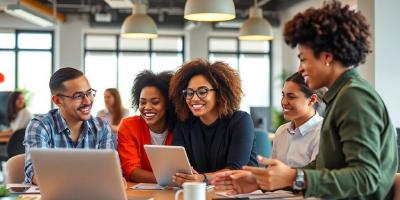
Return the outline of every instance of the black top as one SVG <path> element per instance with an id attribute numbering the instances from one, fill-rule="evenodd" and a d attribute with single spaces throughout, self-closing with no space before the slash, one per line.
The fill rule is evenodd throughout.
<path id="1" fill-rule="evenodd" d="M 177 123 L 173 133 L 173 145 L 177 145 L 185 147 L 189 160 L 194 169 L 200 173 L 213 172 L 226 168 L 233 169 L 240 169 L 245 165 L 258 166 L 256 159 L 255 137 L 253 123 L 250 116 L 246 112 L 236 111 L 232 116 L 216 120 L 215 122 L 208 126 L 202 123 L 200 119 L 195 117 L 184 122 Z"/>

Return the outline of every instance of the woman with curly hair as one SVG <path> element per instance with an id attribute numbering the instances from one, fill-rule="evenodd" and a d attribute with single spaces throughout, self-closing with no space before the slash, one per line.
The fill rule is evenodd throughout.
<path id="1" fill-rule="evenodd" d="M 169 84 L 172 74 L 171 72 L 163 72 L 158 74 L 145 70 L 136 76 L 132 89 L 132 107 L 140 110 L 140 115 L 126 118 L 121 121 L 118 131 L 118 149 L 123 175 L 126 180 L 134 182 L 142 182 L 157 183 L 144 149 L 143 145 L 147 144 L 160 145 L 170 145 L 172 141 L 172 132 L 176 119 L 173 105 L 168 96 Z"/>
<path id="2" fill-rule="evenodd" d="M 211 64 L 204 60 L 199 59 L 186 63 L 176 72 L 171 81 L 170 90 L 170 95 L 175 105 L 177 114 L 180 121 L 176 126 L 174 132 L 173 145 L 177 145 L 184 146 L 191 164 L 197 173 L 191 175 L 178 173 L 173 177 L 173 181 L 180 185 L 185 182 L 207 182 L 213 178 L 214 173 L 221 171 L 232 169 L 239 169 L 245 165 L 257 166 L 255 147 L 254 127 L 250 115 L 239 110 L 242 94 L 240 79 L 236 71 L 223 62 L 216 62 Z"/>
<path id="3" fill-rule="evenodd" d="M 293 169 L 277 160 L 259 158 L 259 162 L 270 165 L 265 169 L 246 167 L 244 171 L 221 174 L 220 178 L 214 183 L 218 185 L 222 181 L 232 180 L 226 185 L 222 184 L 219 188 L 232 189 L 236 192 L 246 192 L 259 188 L 267 190 L 275 190 L 280 188 L 291 187 L 296 191 L 303 191 L 306 197 L 313 196 L 329 199 L 393 199 L 393 184 L 397 166 L 397 155 L 396 134 L 385 105 L 378 93 L 359 74 L 356 69 L 359 64 L 365 62 L 366 55 L 370 52 L 370 34 L 369 27 L 364 16 L 337 1 L 333 1 L 318 9 L 311 8 L 297 15 L 285 25 L 284 36 L 286 43 L 293 47 L 298 46 L 300 63 L 299 70 L 310 88 L 317 89 L 325 86 L 329 89 L 322 99 L 327 103 L 325 117 L 321 130 L 319 154 L 314 162 L 302 169 Z M 245 188 L 242 183 L 246 183 Z"/>
<path id="4" fill-rule="evenodd" d="M 119 124 L 122 119 L 123 118 L 129 115 L 129 110 L 123 107 L 120 94 L 117 88 L 107 88 L 104 92 L 104 101 L 106 108 L 99 111 L 96 116 L 101 117 L 108 121 L 110 123 L 111 129 L 113 133 L 117 133 L 118 128 Z"/>

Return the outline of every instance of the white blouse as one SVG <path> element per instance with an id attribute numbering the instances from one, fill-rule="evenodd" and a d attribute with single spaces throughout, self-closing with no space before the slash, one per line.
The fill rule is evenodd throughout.
<path id="1" fill-rule="evenodd" d="M 278 159 L 286 164 L 291 167 L 301 167 L 305 166 L 315 159 L 316 155 L 318 154 L 319 148 L 320 132 L 323 120 L 323 119 L 317 112 L 313 117 L 299 127 L 294 130 L 291 130 L 291 122 L 282 125 L 277 129 L 273 143 L 272 158 Z"/>

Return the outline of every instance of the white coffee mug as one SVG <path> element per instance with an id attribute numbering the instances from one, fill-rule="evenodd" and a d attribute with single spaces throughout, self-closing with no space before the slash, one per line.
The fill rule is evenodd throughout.
<path id="1" fill-rule="evenodd" d="M 206 198 L 206 183 L 200 182 L 186 182 L 182 184 L 183 189 L 178 190 L 175 195 L 175 200 L 177 200 L 179 199 L 179 195 L 183 192 L 184 198 L 182 199 L 187 200 L 205 200 Z"/>

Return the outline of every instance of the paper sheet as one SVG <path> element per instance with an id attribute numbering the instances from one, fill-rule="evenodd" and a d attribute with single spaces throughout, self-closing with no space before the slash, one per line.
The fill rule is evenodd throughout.
<path id="1" fill-rule="evenodd" d="M 131 187 L 130 188 L 130 189 L 137 190 L 162 190 L 165 188 L 157 184 L 151 183 L 139 183 Z"/>
<path id="2" fill-rule="evenodd" d="M 283 199 L 303 199 L 302 197 L 297 196 L 291 192 L 282 190 L 280 190 L 272 192 L 266 192 L 264 193 L 260 190 L 258 190 L 251 193 L 243 194 L 231 195 L 227 194 L 227 191 L 221 192 L 216 192 L 216 194 L 227 197 L 232 198 L 240 198 L 259 199 L 274 199 L 278 198 Z"/>
<path id="3" fill-rule="evenodd" d="M 157 184 L 151 183 L 139 183 L 131 187 L 130 188 L 130 189 L 137 190 L 158 190 L 171 189 L 175 190 L 182 189 L 179 187 L 163 187 Z M 212 185 L 208 185 L 206 188 L 207 191 L 209 191 L 213 189 L 215 187 Z"/>

